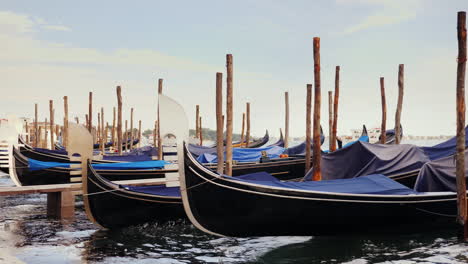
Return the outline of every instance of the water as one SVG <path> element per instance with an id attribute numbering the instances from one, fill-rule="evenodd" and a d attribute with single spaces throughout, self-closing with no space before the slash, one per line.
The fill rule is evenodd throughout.
<path id="1" fill-rule="evenodd" d="M 132 263 L 178 264 L 187 263 L 248 263 L 252 264 L 269 263 L 350 263 L 354 264 L 375 263 L 468 263 L 468 243 L 458 243 L 453 230 L 436 230 L 423 234 L 396 236 L 309 237 L 263 237 L 241 238 L 220 238 L 204 234 L 185 221 L 161 225 L 147 224 L 114 231 L 99 230 L 96 226 L 89 222 L 84 214 L 82 201 L 77 200 L 76 221 L 69 222 L 50 219 L 46 218 L 46 196 L 35 194 L 18 196 L 0 197 L 0 263 L 45 263 L 49 264 L 68 263 L 107 263 L 111 264 Z M 0 186 L 14 185 L 7 176 L 0 175 Z"/>

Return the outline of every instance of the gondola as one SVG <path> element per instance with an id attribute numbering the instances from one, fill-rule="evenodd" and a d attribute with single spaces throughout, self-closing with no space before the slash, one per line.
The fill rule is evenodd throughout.
<path id="1" fill-rule="evenodd" d="M 55 142 L 55 147 L 54 145 L 55 150 L 65 150 L 64 146 L 59 143 L 60 142 Z M 113 142 L 106 142 L 104 145 L 105 150 L 109 150 L 114 144 Z M 98 150 L 102 149 L 100 143 L 95 143 L 97 144 L 93 144 L 93 149 Z M 123 150 L 125 150 L 128 148 L 125 146 L 130 146 L 131 139 L 130 138 L 127 142 L 127 144 L 124 143 L 123 146 Z M 139 143 L 139 139 L 134 139 L 133 141 L 133 145 L 137 145 Z"/>
<path id="2" fill-rule="evenodd" d="M 361 136 L 356 140 L 359 141 L 364 141 L 369 142 L 369 138 L 367 129 L 365 125 L 363 125 Z M 344 145 L 341 139 L 337 138 L 338 149 L 340 149 L 348 146 L 354 143 L 356 141 L 349 142 Z"/>
<path id="3" fill-rule="evenodd" d="M 104 228 L 113 229 L 151 221 L 161 223 L 186 217 L 183 208 L 181 200 L 179 187 L 165 187 L 165 185 L 147 186 L 139 186 L 137 187 L 118 185 L 111 182 L 99 175 L 88 161 L 88 171 L 87 176 L 83 181 L 83 199 L 87 216 L 94 223 Z"/>
<path id="4" fill-rule="evenodd" d="M 26 143 L 20 136 L 18 139 L 20 147 L 20 152 L 25 156 L 32 159 L 41 161 L 50 162 L 75 163 L 77 162 L 70 162 L 70 159 L 68 157 L 67 151 L 63 150 L 51 150 L 38 148 L 34 148 Z M 125 155 L 106 155 L 101 158 L 103 159 L 94 159 L 91 163 L 107 163 L 141 161 L 147 161 L 152 160 L 152 157 L 145 155 Z"/>
<path id="5" fill-rule="evenodd" d="M 385 144 L 395 144 L 395 129 L 390 129 L 385 131 L 386 136 L 385 140 Z M 400 123 L 400 138 L 404 137 L 403 136 L 403 129 Z M 379 143 L 381 139 L 381 134 L 379 137 Z"/>
<path id="6" fill-rule="evenodd" d="M 274 143 L 268 146 L 275 146 L 284 147 L 285 144 L 282 131 L 280 128 L 280 137 L 277 142 Z"/>
<path id="7" fill-rule="evenodd" d="M 205 168 L 194 159 L 184 147 L 183 161 L 179 160 L 180 188 L 185 211 L 191 222 L 199 229 L 212 235 L 241 237 L 252 236 L 309 235 L 327 235 L 386 232 L 416 232 L 447 225 L 456 221 L 456 193 L 451 192 L 433 193 L 417 192 L 382 175 L 372 175 L 351 179 L 315 182 L 288 183 L 277 181 L 267 173 L 250 174 L 250 179 L 241 179 L 220 175 Z"/>
<path id="8" fill-rule="evenodd" d="M 264 137 L 260 139 L 250 142 L 249 143 L 247 147 L 248 148 L 258 148 L 264 146 L 269 140 L 269 134 L 267 129 L 264 136 Z M 241 142 L 237 143 L 233 143 L 232 147 L 245 147 L 246 143 L 244 142 Z"/>
<path id="9" fill-rule="evenodd" d="M 98 172 L 89 166 L 88 173 L 88 177 L 85 183 L 88 189 L 83 189 L 84 195 L 88 199 L 86 203 L 88 218 L 100 226 L 107 228 L 116 228 L 148 222 L 162 222 L 185 218 L 180 197 L 180 192 L 178 187 L 166 187 L 159 185 L 155 186 L 135 187 L 118 185 L 111 182 Z M 304 174 L 304 160 L 283 160 L 265 163 L 233 165 L 233 175 L 236 176 L 254 172 L 269 171 L 273 175 L 279 179 L 287 179 L 294 175 L 294 177 Z M 216 171 L 216 167 L 212 166 L 211 169 Z"/>
<path id="10" fill-rule="evenodd" d="M 70 173 L 73 169 L 66 167 L 59 167 L 66 163 L 53 164 L 49 165 L 44 162 L 35 161 L 28 158 L 21 154 L 17 148 L 13 147 L 12 154 L 12 162 L 9 169 L 10 178 L 14 181 L 17 186 L 41 185 L 46 184 L 57 184 L 76 183 L 81 182 L 81 175 L 70 175 Z M 145 162 L 136 164 L 122 163 L 93 164 L 101 168 L 96 170 L 103 176 L 112 181 L 143 179 L 162 178 L 166 177 L 166 173 L 173 173 L 177 172 L 177 169 L 167 169 L 146 167 Z M 38 163 L 45 168 L 39 170 L 35 170 L 31 168 L 31 162 L 37 165 Z M 102 167 L 109 167 L 103 169 Z"/>

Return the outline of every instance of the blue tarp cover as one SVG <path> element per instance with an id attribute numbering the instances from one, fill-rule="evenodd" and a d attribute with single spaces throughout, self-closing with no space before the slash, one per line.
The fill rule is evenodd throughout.
<path id="1" fill-rule="evenodd" d="M 257 148 L 233 148 L 233 160 L 241 162 L 254 162 L 259 161 L 262 156 L 261 152 L 265 150 L 269 158 L 278 158 L 280 154 L 284 153 L 284 148 L 276 146 L 269 146 L 271 147 Z M 217 163 L 217 157 L 216 153 L 204 153 L 197 158 L 198 161 L 202 163 Z"/>
<path id="2" fill-rule="evenodd" d="M 121 170 L 154 169 L 158 169 L 163 168 L 165 164 L 169 164 L 167 161 L 159 160 L 152 160 L 154 161 L 130 162 L 114 163 L 92 164 L 93 168 L 97 169 L 106 170 Z M 71 163 L 47 162 L 40 161 L 32 159 L 28 159 L 28 166 L 31 171 L 41 170 L 44 169 L 56 167 L 69 168 Z"/>
<path id="3" fill-rule="evenodd" d="M 152 160 L 151 156 L 157 156 L 157 149 L 153 147 L 149 146 L 144 147 L 138 148 L 132 150 L 128 152 L 123 155 L 104 155 L 103 158 L 104 160 L 119 161 L 135 162 L 140 161 L 150 161 Z M 40 148 L 34 148 L 34 150 L 40 152 L 48 154 L 53 154 L 68 155 L 68 152 L 65 150 L 52 150 Z M 92 153 L 98 154 L 99 151 Z"/>
<path id="4" fill-rule="evenodd" d="M 159 185 L 155 186 L 121 186 L 123 187 L 127 190 L 154 195 L 162 196 L 175 197 L 181 197 L 180 192 L 180 187 L 167 187 L 164 185 Z"/>
<path id="5" fill-rule="evenodd" d="M 301 156 L 305 155 L 306 149 L 306 142 L 301 143 L 301 144 L 285 149 L 284 154 L 286 154 L 290 156 Z M 321 143 L 322 145 L 325 139 L 325 138 L 323 134 L 321 134 Z M 313 149 L 313 145 L 311 141 L 311 150 Z"/>
<path id="6" fill-rule="evenodd" d="M 390 145 L 374 144 L 358 141 L 350 146 L 338 150 L 334 152 L 322 155 L 321 164 L 322 178 L 326 180 L 354 178 L 367 175 L 376 174 L 390 175 L 395 174 L 412 171 L 421 168 L 425 163 L 430 161 L 423 151 L 417 146 L 404 144 L 400 145 Z M 310 179 L 312 170 L 306 174 L 306 179 Z"/>
<path id="7" fill-rule="evenodd" d="M 239 177 L 235 177 L 223 176 L 230 179 L 234 179 L 239 181 L 269 186 L 286 188 L 299 190 L 303 190 L 327 192 L 347 193 L 358 194 L 371 194 L 394 195 L 398 195 L 417 194 L 417 192 L 383 175 L 376 174 L 364 176 L 358 178 L 334 180 L 316 181 L 292 182 L 284 182 L 280 181 L 271 175 L 265 172 L 261 172 L 257 173 L 249 174 Z"/>
<path id="8" fill-rule="evenodd" d="M 421 148 L 431 160 L 434 160 L 445 157 L 455 154 L 456 148 L 456 137 L 452 137 L 452 138 L 446 141 L 431 147 L 421 147 Z M 468 146 L 468 126 L 466 127 L 465 128 L 465 146 Z"/>
<path id="9" fill-rule="evenodd" d="M 422 192 L 433 192 L 450 191 L 455 192 L 457 191 L 456 182 L 456 165 L 455 161 L 454 156 L 449 156 L 433 161 L 429 162 L 423 165 L 416 180 L 414 190 Z M 465 174 L 466 180 L 468 183 L 468 159 L 465 159 Z M 467 157 L 468 151 L 465 151 L 465 155 Z"/>
<path id="10" fill-rule="evenodd" d="M 207 153 L 212 154 L 217 152 L 217 150 L 216 146 L 213 147 L 203 146 L 192 144 L 188 144 L 188 149 L 191 153 L 193 155 L 197 157 L 199 156 Z"/>
<path id="11" fill-rule="evenodd" d="M 346 143 L 343 147 L 342 145 L 342 148 L 345 148 L 350 146 L 357 142 L 369 142 L 369 138 L 366 134 L 366 136 L 362 136 L 360 137 L 355 141 L 350 142 Z"/>

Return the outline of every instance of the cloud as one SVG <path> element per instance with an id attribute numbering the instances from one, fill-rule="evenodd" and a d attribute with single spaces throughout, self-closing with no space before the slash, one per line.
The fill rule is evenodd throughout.
<path id="1" fill-rule="evenodd" d="M 60 25 L 46 25 L 41 27 L 48 30 L 59 31 L 71 31 L 71 28 L 70 28 L 66 26 Z"/>
<path id="2" fill-rule="evenodd" d="M 3 34 L 18 34 L 32 32 L 33 30 L 34 22 L 26 15 L 17 14 L 9 11 L 0 11 L 0 32 Z"/>
<path id="3" fill-rule="evenodd" d="M 369 29 L 378 27 L 398 24 L 416 17 L 418 9 L 422 3 L 420 0 L 337 0 L 337 4 L 359 5 L 374 9 L 372 13 L 360 20 L 360 21 L 349 26 L 341 34 L 350 34 Z"/>

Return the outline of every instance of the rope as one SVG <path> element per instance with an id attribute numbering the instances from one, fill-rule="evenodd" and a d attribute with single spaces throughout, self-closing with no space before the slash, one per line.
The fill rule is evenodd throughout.
<path id="1" fill-rule="evenodd" d="M 454 217 L 458 217 L 455 215 L 451 215 L 445 214 L 434 212 L 433 212 L 419 208 L 415 207 L 412 208 L 416 208 L 414 209 L 427 213 L 439 216 L 449 217 L 453 218 Z"/>
<path id="2" fill-rule="evenodd" d="M 108 190 L 99 192 L 91 193 L 83 194 L 83 196 L 88 196 L 100 194 L 112 192 L 120 190 L 121 189 L 115 189 L 113 190 Z"/>

